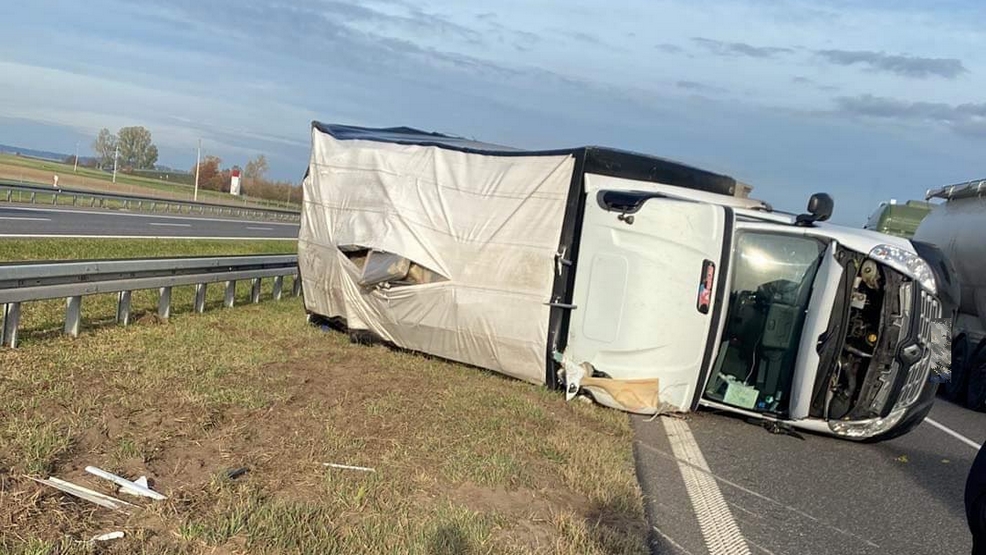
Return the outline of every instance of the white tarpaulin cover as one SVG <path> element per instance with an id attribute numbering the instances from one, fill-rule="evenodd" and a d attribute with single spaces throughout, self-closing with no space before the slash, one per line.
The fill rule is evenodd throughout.
<path id="1" fill-rule="evenodd" d="M 544 383 L 549 306 L 560 234 L 574 166 L 573 155 L 481 155 L 441 147 L 357 139 L 338 139 L 316 127 L 312 131 L 312 156 L 304 187 L 304 204 L 299 241 L 299 262 L 307 311 L 323 316 L 344 318 L 350 329 L 367 330 L 399 346 L 498 371 L 533 383 Z M 422 284 L 394 283 L 360 287 L 363 259 L 352 257 L 341 249 L 379 251 L 402 257 L 445 278 Z"/>

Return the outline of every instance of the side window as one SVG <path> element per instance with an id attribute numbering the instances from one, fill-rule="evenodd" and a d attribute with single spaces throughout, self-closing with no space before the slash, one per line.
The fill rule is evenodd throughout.
<path id="1" fill-rule="evenodd" d="M 447 281 L 446 277 L 407 258 L 397 254 L 356 245 L 340 246 L 340 249 L 347 257 L 361 272 L 358 283 L 362 287 L 368 288 L 377 286 L 386 287 L 408 286 Z"/>

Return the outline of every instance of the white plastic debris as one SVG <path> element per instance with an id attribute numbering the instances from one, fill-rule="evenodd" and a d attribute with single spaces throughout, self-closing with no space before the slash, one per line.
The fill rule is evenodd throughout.
<path id="1" fill-rule="evenodd" d="M 100 535 L 95 536 L 90 540 L 93 542 L 97 542 L 114 540 L 123 538 L 126 534 L 122 531 L 115 531 L 113 532 L 107 533 Z"/>
<path id="2" fill-rule="evenodd" d="M 367 472 L 375 472 L 375 469 L 366 467 L 354 466 L 346 465 L 331 463 L 323 463 L 324 466 L 333 468 L 351 470 Z"/>
<path id="3" fill-rule="evenodd" d="M 146 477 L 141 477 L 144 481 L 133 482 L 121 477 L 93 466 L 87 466 L 85 469 L 86 472 L 113 482 L 120 486 L 122 491 L 126 490 L 125 493 L 147 497 L 157 500 L 162 500 L 167 499 L 167 497 L 147 487 Z"/>
<path id="4" fill-rule="evenodd" d="M 88 501 L 103 507 L 124 512 L 130 507 L 136 506 L 126 502 L 77 485 L 54 477 L 50 477 L 46 480 L 42 480 L 28 476 L 29 479 L 49 486 L 74 496 Z"/>

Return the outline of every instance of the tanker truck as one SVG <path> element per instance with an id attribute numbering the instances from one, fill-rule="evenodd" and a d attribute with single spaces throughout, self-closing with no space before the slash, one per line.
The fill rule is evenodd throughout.
<path id="1" fill-rule="evenodd" d="M 952 346 L 952 376 L 942 387 L 942 395 L 978 411 L 986 411 L 986 180 L 979 180 L 928 190 L 927 199 L 944 199 L 925 217 L 914 235 L 915 244 L 934 244 L 941 250 L 954 268 L 960 287 L 959 311 L 954 324 Z"/>

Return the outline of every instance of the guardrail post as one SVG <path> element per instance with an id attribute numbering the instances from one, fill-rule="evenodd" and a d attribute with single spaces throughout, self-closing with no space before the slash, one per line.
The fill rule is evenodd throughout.
<path id="1" fill-rule="evenodd" d="M 78 196 L 76 195 L 72 195 L 72 205 L 75 206 L 77 205 Z"/>
<path id="2" fill-rule="evenodd" d="M 205 282 L 200 284 L 196 284 L 195 288 L 194 309 L 194 313 L 203 313 L 205 309 L 207 285 Z"/>
<path id="3" fill-rule="evenodd" d="M 152 212 L 154 212 L 156 207 L 156 202 L 151 202 L 150 209 L 148 209 Z"/>
<path id="4" fill-rule="evenodd" d="M 261 287 L 261 278 L 251 278 L 251 303 L 259 303 L 260 299 Z"/>
<path id="5" fill-rule="evenodd" d="M 56 205 L 57 203 L 58 196 L 58 192 L 56 191 L 53 195 L 52 205 Z"/>
<path id="6" fill-rule="evenodd" d="M 90 208 L 95 207 L 96 202 L 96 198 L 95 197 L 91 197 Z"/>
<path id="7" fill-rule="evenodd" d="M 30 202 L 32 204 L 34 204 L 36 200 L 36 193 L 34 192 L 31 193 Z"/>
<path id="8" fill-rule="evenodd" d="M 138 211 L 142 211 L 143 207 L 143 202 L 141 199 L 138 203 L 137 209 Z"/>
<path id="9" fill-rule="evenodd" d="M 74 337 L 78 337 L 81 323 L 81 310 L 82 296 L 75 296 L 73 297 L 68 297 L 66 303 L 66 312 L 64 328 L 64 333 Z"/>
<path id="10" fill-rule="evenodd" d="M 12 198 L 12 195 L 13 191 L 8 189 L 7 192 L 6 196 L 6 200 L 7 202 L 11 202 Z"/>
<path id="11" fill-rule="evenodd" d="M 170 318 L 171 304 L 171 296 L 172 288 L 169 286 L 159 288 L 159 293 L 158 316 L 163 319 L 167 319 Z"/>
<path id="12" fill-rule="evenodd" d="M 116 319 L 117 323 L 124 326 L 129 325 L 131 313 L 131 291 L 122 291 L 118 293 L 118 299 Z"/>
<path id="13" fill-rule="evenodd" d="M 224 302 L 224 306 L 231 309 L 234 305 L 235 299 L 235 289 L 236 281 L 225 281 Z"/>
<path id="14" fill-rule="evenodd" d="M 293 288 L 292 292 L 295 297 L 300 296 L 302 292 L 302 281 L 299 274 L 294 276 Z"/>
<path id="15" fill-rule="evenodd" d="M 282 296 L 283 282 L 283 276 L 275 276 L 273 283 L 273 300 L 281 300 Z"/>
<path id="16" fill-rule="evenodd" d="M 6 346 L 12 348 L 16 348 L 20 313 L 20 303 L 6 303 L 3 308 L 3 325 L 0 329 L 0 346 Z"/>
<path id="17" fill-rule="evenodd" d="M 99 200 L 99 203 L 101 208 L 105 208 L 105 201 L 106 199 L 101 197 Z"/>

